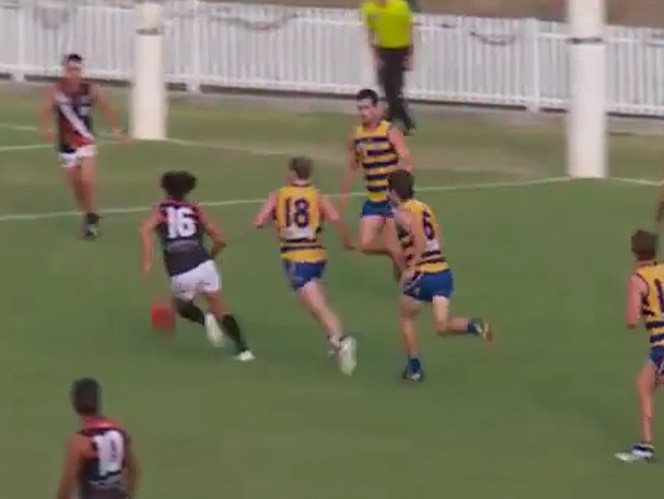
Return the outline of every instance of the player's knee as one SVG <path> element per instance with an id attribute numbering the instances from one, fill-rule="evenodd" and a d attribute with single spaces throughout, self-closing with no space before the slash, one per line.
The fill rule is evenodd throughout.
<path id="1" fill-rule="evenodd" d="M 434 322 L 435 329 L 437 334 L 441 336 L 447 336 L 450 334 L 449 323 L 446 319 L 435 319 Z"/>

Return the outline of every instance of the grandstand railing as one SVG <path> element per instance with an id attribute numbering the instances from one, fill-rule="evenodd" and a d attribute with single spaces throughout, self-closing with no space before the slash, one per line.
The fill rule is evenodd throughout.
<path id="1" fill-rule="evenodd" d="M 227 3 L 211 3 L 199 0 L 165 0 L 168 83 L 185 85 L 194 92 L 205 86 L 337 94 L 352 94 L 361 86 L 374 84 L 373 68 L 356 10 L 303 8 Z M 563 109 L 568 98 L 568 67 L 566 53 L 566 24 L 526 19 L 495 19 L 419 14 L 414 69 L 408 80 L 407 95 L 415 99 L 484 105 L 518 106 L 534 110 L 545 108 Z M 133 4 L 132 0 L 0 0 L 0 72 L 17 80 L 58 74 L 61 55 L 66 51 L 77 50 L 87 56 L 89 73 L 94 77 L 112 80 L 130 80 L 132 68 Z M 608 97 L 610 112 L 637 115 L 664 116 L 664 32 L 655 29 L 608 26 Z"/>

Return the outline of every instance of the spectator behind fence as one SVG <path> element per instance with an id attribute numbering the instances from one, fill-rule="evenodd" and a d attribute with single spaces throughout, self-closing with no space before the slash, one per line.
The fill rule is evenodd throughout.
<path id="1" fill-rule="evenodd" d="M 367 0 L 361 5 L 362 17 L 368 33 L 368 38 L 376 66 L 378 79 L 383 89 L 388 106 L 387 120 L 394 122 L 399 121 L 407 135 L 415 126 L 403 96 L 405 72 L 411 68 L 413 53 L 413 20 L 409 2 L 405 0 Z"/>

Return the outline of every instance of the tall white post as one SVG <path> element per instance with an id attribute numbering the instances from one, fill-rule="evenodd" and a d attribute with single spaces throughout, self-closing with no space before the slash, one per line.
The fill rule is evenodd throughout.
<path id="1" fill-rule="evenodd" d="M 167 108 L 168 104 L 166 88 L 164 58 L 164 30 L 162 5 L 157 0 L 137 2 L 134 8 L 136 29 L 134 37 L 134 63 L 130 105 L 130 129 L 132 137 L 139 140 L 165 140 L 167 136 Z"/>
<path id="2" fill-rule="evenodd" d="M 606 19 L 605 0 L 568 0 L 568 14 L 570 33 L 568 44 L 570 79 L 570 99 L 568 111 L 567 136 L 567 166 L 569 175 L 573 178 L 605 178 L 607 174 L 607 117 L 606 94 L 606 47 L 604 38 Z"/>

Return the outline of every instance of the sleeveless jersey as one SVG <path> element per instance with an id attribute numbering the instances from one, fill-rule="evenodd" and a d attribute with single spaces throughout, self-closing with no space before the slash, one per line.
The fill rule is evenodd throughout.
<path id="1" fill-rule="evenodd" d="M 642 315 L 644 319 L 645 328 L 649 335 L 649 342 L 651 348 L 664 346 L 664 264 L 655 263 L 651 265 L 644 266 L 637 269 L 635 274 L 643 280 L 647 286 L 647 293 L 642 299 Z"/>
<path id="2" fill-rule="evenodd" d="M 118 424 L 104 417 L 89 419 L 77 433 L 89 439 L 92 454 L 84 459 L 78 475 L 79 499 L 125 499 L 127 495 L 124 489 L 123 476 L 126 463 L 126 456 L 125 452 L 128 441 L 128 435 Z"/>
<path id="3" fill-rule="evenodd" d="M 437 226 L 435 214 L 431 208 L 426 204 L 418 200 L 412 199 L 402 204 L 400 208 L 408 211 L 414 214 L 420 224 L 425 236 L 426 242 L 425 248 L 420 260 L 416 266 L 416 271 L 423 273 L 431 273 L 444 271 L 449 268 L 446 258 L 443 254 L 440 242 L 441 238 Z M 412 234 L 403 228 L 397 227 L 400 242 L 405 255 L 407 264 L 410 265 L 414 256 L 414 243 Z"/>
<path id="4" fill-rule="evenodd" d="M 75 150 L 80 147 L 93 144 L 95 140 L 93 130 L 92 107 L 94 103 L 91 84 L 85 81 L 81 82 L 77 89 L 70 90 L 62 79 L 56 84 L 54 98 L 59 144 L 61 149 L 71 148 Z"/>
<path id="5" fill-rule="evenodd" d="M 368 129 L 360 125 L 354 130 L 354 141 L 357 156 L 362 165 L 368 200 L 374 202 L 386 202 L 388 198 L 387 190 L 389 174 L 398 166 L 399 158 L 390 141 L 388 135 L 391 125 L 388 121 L 383 120 L 373 129 Z"/>
<path id="6" fill-rule="evenodd" d="M 169 276 L 180 275 L 211 259 L 203 241 L 205 232 L 201 222 L 197 205 L 191 203 L 166 200 L 157 207 L 162 217 L 161 223 L 155 228 L 161 244 L 165 267 Z"/>
<path id="7" fill-rule="evenodd" d="M 278 190 L 275 211 L 275 219 L 279 233 L 282 259 L 293 262 L 310 263 L 326 261 L 326 251 L 320 239 L 323 221 L 320 210 L 318 190 L 309 184 L 305 185 L 289 185 Z"/>

